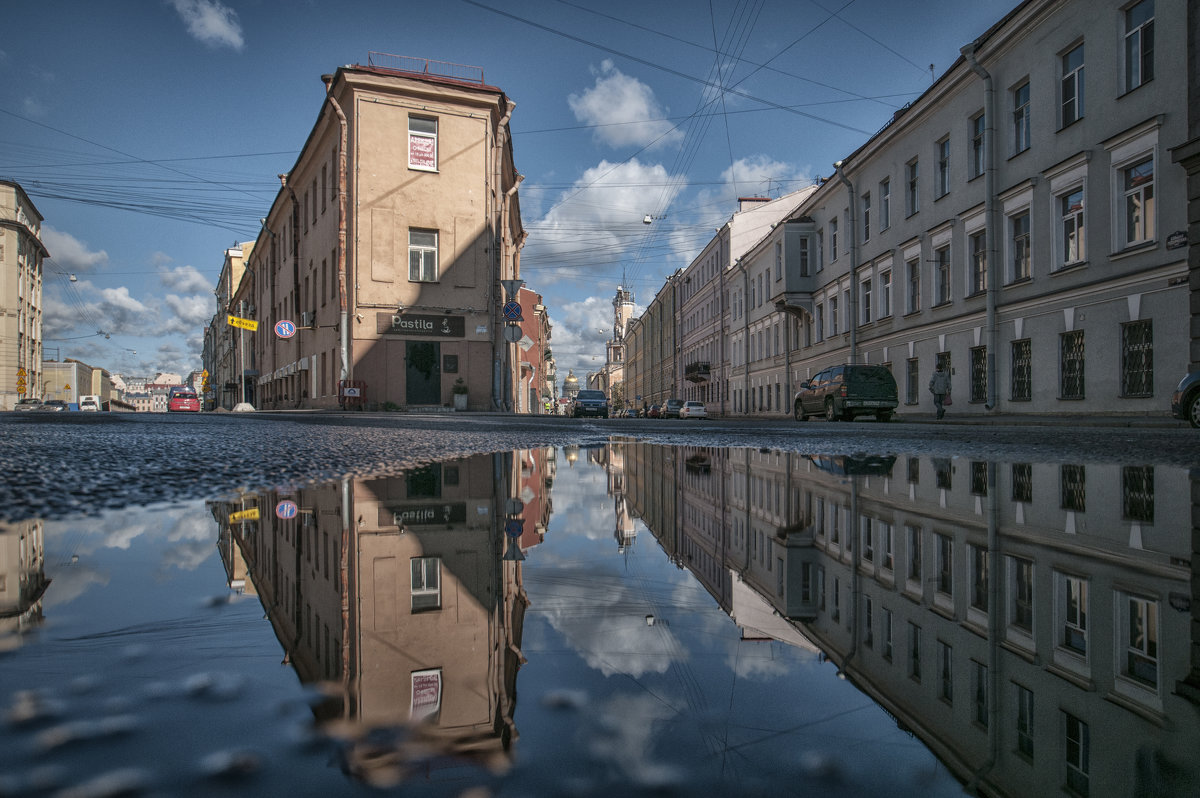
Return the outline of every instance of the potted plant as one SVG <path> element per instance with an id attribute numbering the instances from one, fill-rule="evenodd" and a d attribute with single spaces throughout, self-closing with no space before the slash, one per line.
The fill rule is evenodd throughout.
<path id="1" fill-rule="evenodd" d="M 469 388 L 460 376 L 454 383 L 453 388 L 454 409 L 457 411 L 466 411 Z"/>

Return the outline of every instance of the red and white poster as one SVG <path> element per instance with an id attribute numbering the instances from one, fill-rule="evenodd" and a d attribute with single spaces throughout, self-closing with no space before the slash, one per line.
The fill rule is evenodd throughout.
<path id="1" fill-rule="evenodd" d="M 435 715 L 440 711 L 441 685 L 441 669 L 436 669 L 412 672 L 412 696 L 411 719 L 415 721 Z"/>
<path id="2" fill-rule="evenodd" d="M 409 166 L 414 168 L 435 170 L 437 166 L 436 151 L 436 138 L 422 135 L 409 134 Z"/>

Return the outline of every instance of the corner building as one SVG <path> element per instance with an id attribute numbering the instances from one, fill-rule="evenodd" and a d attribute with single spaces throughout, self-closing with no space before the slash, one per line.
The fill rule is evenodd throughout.
<path id="1" fill-rule="evenodd" d="M 500 89 L 484 84 L 481 69 L 372 53 L 367 66 L 346 66 L 325 77 L 327 99 L 293 169 L 285 176 L 248 262 L 252 318 L 260 323 L 254 338 L 258 406 L 265 409 L 289 408 L 450 406 L 455 380 L 461 377 L 469 388 L 468 409 L 512 409 L 518 384 L 514 347 L 503 339 L 504 282 L 519 278 L 519 251 L 526 235 L 521 225 L 517 188 L 521 179 L 515 170 L 508 124 L 514 105 Z M 296 333 L 285 338 L 275 328 L 280 321 L 293 321 Z"/>

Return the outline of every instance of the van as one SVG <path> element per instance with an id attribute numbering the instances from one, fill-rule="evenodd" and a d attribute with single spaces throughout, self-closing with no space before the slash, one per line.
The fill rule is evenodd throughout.
<path id="1" fill-rule="evenodd" d="M 870 414 L 883 423 L 889 420 L 898 404 L 898 392 L 896 382 L 888 369 L 880 365 L 839 365 L 822 370 L 810 380 L 802 383 L 794 398 L 793 411 L 796 421 L 805 421 L 811 416 L 821 416 L 830 421 L 852 421 L 856 416 Z"/>
<path id="2" fill-rule="evenodd" d="M 79 402 L 79 410 L 97 412 L 101 410 L 100 397 L 97 395 L 85 395 L 80 397 Z"/>

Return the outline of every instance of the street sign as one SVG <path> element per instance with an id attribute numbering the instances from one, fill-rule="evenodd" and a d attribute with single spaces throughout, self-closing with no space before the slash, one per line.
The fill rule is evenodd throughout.
<path id="1" fill-rule="evenodd" d="M 534 345 L 535 341 L 527 335 L 525 335 L 518 341 L 518 345 L 523 351 L 528 352 L 530 348 Z"/>
<path id="2" fill-rule="evenodd" d="M 17 371 L 17 376 L 22 378 L 27 376 L 27 372 L 23 367 L 19 367 Z"/>
<path id="3" fill-rule="evenodd" d="M 521 338 L 523 334 L 519 325 L 513 324 L 506 324 L 504 328 L 504 337 L 507 342 L 512 343 L 517 343 Z"/>
<path id="4" fill-rule="evenodd" d="M 511 298 L 516 296 L 521 287 L 524 283 L 524 281 L 520 279 L 505 279 L 501 281 L 504 288 L 506 297 Z"/>
<path id="5" fill-rule="evenodd" d="M 259 520 L 259 509 L 256 507 L 234 512 L 229 515 L 229 523 L 235 523 L 247 520 Z"/>
<path id="6" fill-rule="evenodd" d="M 281 320 L 274 325 L 274 331 L 279 338 L 287 339 L 292 337 L 296 334 L 297 330 L 295 323 L 290 320 Z"/>
<path id="7" fill-rule="evenodd" d="M 227 315 L 227 323 L 232 326 L 253 331 L 257 331 L 258 327 L 258 322 L 254 320 L 237 317 L 232 315 Z"/>
<path id="8" fill-rule="evenodd" d="M 514 515 L 523 512 L 524 508 L 524 504 L 520 499 L 514 498 L 506 498 L 505 503 L 505 510 L 506 514 Z"/>
<path id="9" fill-rule="evenodd" d="M 507 321 L 523 321 L 521 304 L 515 301 L 511 300 L 504 304 L 502 313 Z"/>
<path id="10" fill-rule="evenodd" d="M 505 522 L 505 533 L 510 537 L 520 537 L 523 531 L 523 519 L 510 519 Z"/>
<path id="11" fill-rule="evenodd" d="M 298 505 L 292 500 L 285 499 L 278 502 L 275 508 L 275 513 L 278 518 L 285 520 L 289 520 L 295 518 L 298 512 Z"/>

